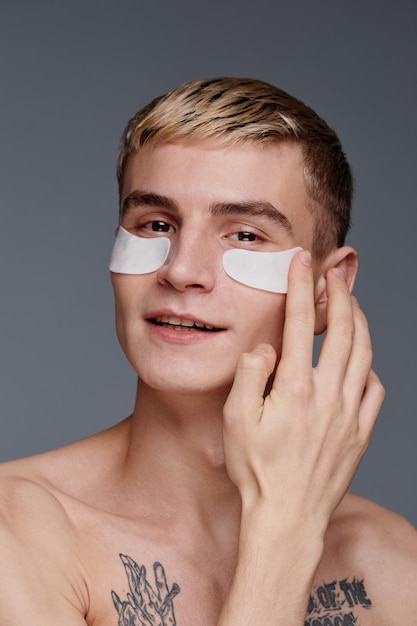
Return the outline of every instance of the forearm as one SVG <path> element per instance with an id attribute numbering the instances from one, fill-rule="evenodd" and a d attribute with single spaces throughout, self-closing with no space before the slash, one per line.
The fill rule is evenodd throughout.
<path id="1" fill-rule="evenodd" d="M 322 554 L 323 546 L 321 532 L 314 533 L 303 518 L 291 524 L 280 521 L 277 515 L 273 515 L 264 508 L 260 507 L 255 512 L 242 516 L 242 521 L 237 564 L 232 585 L 219 619 L 216 626 L 304 626 L 309 597 L 315 572 Z"/>

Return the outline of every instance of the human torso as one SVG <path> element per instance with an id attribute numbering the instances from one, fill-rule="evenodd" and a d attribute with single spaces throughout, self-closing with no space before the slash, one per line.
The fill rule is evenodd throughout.
<path id="1" fill-rule="evenodd" d="M 32 535 L 35 543 L 38 536 L 53 531 L 55 541 L 65 547 L 54 557 L 68 562 L 68 589 L 62 589 L 63 596 L 68 593 L 89 626 L 131 626 L 153 624 L 187 626 L 215 626 L 234 573 L 238 530 L 222 547 L 202 530 L 194 528 L 184 519 L 181 511 L 173 512 L 169 518 L 159 513 L 164 509 L 159 501 L 158 489 L 154 490 L 151 502 L 136 503 L 134 516 L 125 515 L 123 505 L 119 511 L 100 506 L 100 498 L 88 498 L 82 488 L 83 497 L 78 498 L 76 485 L 89 480 L 75 463 L 69 484 L 74 486 L 72 490 L 63 489 L 47 476 L 49 464 L 30 462 L 15 465 L 13 471 L 20 471 L 25 490 L 42 490 L 46 500 L 51 499 L 51 508 L 45 515 L 44 525 L 38 521 Z M 381 570 L 385 566 L 383 553 L 379 560 L 371 546 L 368 550 L 367 536 L 372 532 L 373 509 L 363 517 L 362 510 L 369 511 L 366 501 L 348 494 L 330 524 L 327 532 L 322 559 L 315 574 L 304 626 L 399 626 L 384 607 Z M 53 541 L 49 565 L 51 584 L 54 579 Z M 26 514 L 31 518 L 31 507 L 36 507 L 36 497 L 29 497 Z M 56 515 L 56 527 L 45 516 Z M 33 558 L 29 544 L 27 559 Z M 271 554 L 271 561 L 279 558 L 279 554 Z M 412 622 L 405 622 L 405 626 L 413 626 Z M 40 465 L 41 471 L 33 470 Z"/>

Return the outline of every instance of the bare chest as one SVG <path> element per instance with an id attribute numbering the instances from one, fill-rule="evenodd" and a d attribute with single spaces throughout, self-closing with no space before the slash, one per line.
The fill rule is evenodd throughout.
<path id="1" fill-rule="evenodd" d="M 209 551 L 204 546 L 198 547 L 187 545 L 183 538 L 167 543 L 154 543 L 137 536 L 128 538 L 121 536 L 119 542 L 111 541 L 104 550 L 98 550 L 89 568 L 90 576 L 88 581 L 90 604 L 87 622 L 90 626 L 138 626 L 149 625 L 172 626 L 215 626 L 229 588 L 235 565 L 225 555 Z M 350 571 L 339 563 L 334 568 L 327 563 L 325 567 L 319 567 L 314 581 L 306 611 L 305 626 L 382 626 L 378 609 L 373 599 L 372 581 L 368 580 L 363 570 Z M 262 598 L 254 598 L 254 602 L 262 601 Z"/>
<path id="2" fill-rule="evenodd" d="M 233 557 L 222 554 L 214 548 L 206 545 L 197 545 L 194 538 L 187 538 L 183 533 L 165 535 L 159 531 L 115 532 L 113 528 L 101 542 L 97 536 L 83 552 L 85 559 L 86 585 L 88 589 L 89 607 L 86 619 L 89 626 L 206 626 L 215 625 L 229 587 L 234 568 Z"/>
<path id="3" fill-rule="evenodd" d="M 232 580 L 235 567 L 236 541 L 230 541 L 230 547 L 220 548 L 203 537 L 188 533 L 180 526 L 168 523 L 165 527 L 156 521 L 128 521 L 122 518 L 88 512 L 78 529 L 80 562 L 88 598 L 87 625 L 92 626 L 141 626 L 146 625 L 174 626 L 215 626 Z M 314 578 L 306 612 L 305 626 L 392 626 L 390 621 L 381 616 L 380 595 L 370 568 L 366 565 L 366 555 L 352 556 L 352 545 L 342 550 L 339 539 L 328 543 Z M 271 554 L 271 567 L 279 556 Z M 263 598 L 255 597 L 254 602 L 260 602 Z M 293 603 L 288 597 L 288 607 Z"/>
<path id="4" fill-rule="evenodd" d="M 168 556 L 146 566 L 139 557 L 121 554 L 119 569 L 103 582 L 92 596 L 93 601 L 88 623 L 95 626 L 131 626 L 142 625 L 215 626 L 229 586 L 203 568 L 199 570 L 189 565 L 187 569 L 180 559 L 177 564 Z M 305 626 L 376 626 L 381 624 L 364 579 L 354 576 L 330 577 L 314 583 L 306 612 Z M 254 598 L 255 603 L 263 598 Z"/>

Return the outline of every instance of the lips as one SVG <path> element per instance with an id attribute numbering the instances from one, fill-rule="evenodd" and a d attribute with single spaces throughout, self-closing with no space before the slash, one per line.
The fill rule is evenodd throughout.
<path id="1" fill-rule="evenodd" d="M 180 332 L 184 332 L 196 330 L 206 332 L 218 332 L 226 329 L 223 328 L 219 328 L 191 319 L 165 315 L 154 317 L 148 320 L 153 324 L 166 327 Z"/>

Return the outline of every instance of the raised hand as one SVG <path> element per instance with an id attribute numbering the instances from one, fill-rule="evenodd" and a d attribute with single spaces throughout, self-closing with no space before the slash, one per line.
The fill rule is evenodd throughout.
<path id="1" fill-rule="evenodd" d="M 327 275 L 327 331 L 316 368 L 312 365 L 315 316 L 313 293 L 313 277 L 308 253 L 303 251 L 295 257 L 290 270 L 281 358 L 269 394 L 264 398 L 266 385 L 276 365 L 276 353 L 271 346 L 263 344 L 250 353 L 240 356 L 234 383 L 224 409 L 224 441 L 226 464 L 230 477 L 238 487 L 242 496 L 243 512 L 261 503 L 275 509 L 277 516 L 296 523 L 301 519 L 316 523 L 323 534 L 332 513 L 345 493 L 369 442 L 373 427 L 384 397 L 383 387 L 371 368 L 372 354 L 370 337 L 365 317 L 349 290 L 341 269 L 331 269 Z"/>
<path id="2" fill-rule="evenodd" d="M 332 513 L 340 502 L 368 445 L 374 424 L 384 397 L 384 389 L 371 368 L 372 350 L 366 319 L 349 291 L 343 272 L 334 268 L 327 273 L 327 330 L 317 365 L 313 368 L 313 350 L 315 317 L 313 277 L 309 254 L 305 250 L 294 257 L 290 270 L 281 356 L 277 366 L 277 354 L 272 346 L 263 344 L 240 357 L 234 383 L 224 408 L 224 449 L 226 466 L 231 479 L 239 489 L 242 505 L 238 557 L 233 583 L 216 626 L 304 626 L 309 596 L 315 572 L 323 553 L 324 538 Z"/>

